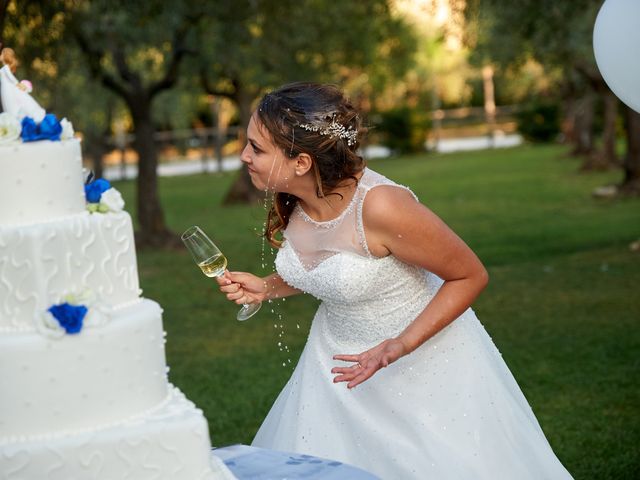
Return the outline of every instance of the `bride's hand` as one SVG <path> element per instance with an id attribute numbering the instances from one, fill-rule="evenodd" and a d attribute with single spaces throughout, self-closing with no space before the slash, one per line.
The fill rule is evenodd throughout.
<path id="1" fill-rule="evenodd" d="M 335 355 L 332 359 L 357 363 L 348 367 L 334 367 L 330 372 L 337 375 L 334 379 L 334 383 L 341 382 L 348 382 L 347 387 L 352 388 L 370 378 L 380 369 L 386 367 L 408 352 L 404 344 L 399 340 L 394 338 L 386 340 L 374 347 L 360 354 L 345 354 Z"/>
<path id="2" fill-rule="evenodd" d="M 220 286 L 220 291 L 226 294 L 228 300 L 233 301 L 237 304 L 250 304 L 262 302 L 266 296 L 266 285 L 263 279 L 252 274 L 243 272 L 230 272 L 226 269 L 224 275 L 215 278 Z"/>

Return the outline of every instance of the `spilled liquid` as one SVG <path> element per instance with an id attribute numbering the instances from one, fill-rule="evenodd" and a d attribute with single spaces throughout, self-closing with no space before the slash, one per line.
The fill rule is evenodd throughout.
<path id="1" fill-rule="evenodd" d="M 265 235 L 267 225 L 266 221 L 267 215 L 273 204 L 274 200 L 274 191 L 277 186 L 277 182 L 280 176 L 284 160 L 275 154 L 270 170 L 266 185 L 264 190 L 265 194 L 262 204 L 264 212 L 261 235 L 261 262 L 262 276 L 266 276 L 276 272 L 272 260 L 274 258 L 275 252 L 273 247 L 269 246 L 269 262 L 267 262 L 267 247 Z M 291 353 L 285 339 L 285 330 L 283 318 L 280 309 L 280 302 L 286 302 L 285 298 L 275 300 L 268 300 L 270 314 L 275 317 L 275 321 L 273 325 L 277 338 L 277 346 L 282 358 L 282 367 L 292 367 Z M 279 164 L 276 171 L 276 164 Z M 272 179 L 275 180 L 272 186 Z M 285 183 L 288 178 L 284 178 Z M 300 328 L 298 324 L 296 328 Z"/>

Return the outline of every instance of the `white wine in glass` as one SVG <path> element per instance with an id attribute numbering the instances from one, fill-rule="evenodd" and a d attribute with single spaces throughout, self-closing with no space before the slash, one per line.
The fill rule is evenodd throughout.
<path id="1" fill-rule="evenodd" d="M 221 252 L 199 263 L 198 264 L 204 274 L 209 277 L 217 277 L 223 275 L 227 265 L 227 259 Z"/>
<path id="2" fill-rule="evenodd" d="M 224 274 L 227 264 L 227 259 L 209 237 L 197 226 L 192 226 L 183 233 L 181 238 L 196 263 L 201 269 L 204 274 L 209 277 L 218 277 Z M 244 304 L 242 308 L 238 311 L 237 320 L 242 321 L 246 320 L 255 314 L 261 308 L 261 303 Z"/>

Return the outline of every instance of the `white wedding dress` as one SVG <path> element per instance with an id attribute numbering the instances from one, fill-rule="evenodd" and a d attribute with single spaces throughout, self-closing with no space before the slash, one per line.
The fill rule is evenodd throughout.
<path id="1" fill-rule="evenodd" d="M 338 460 L 364 469 L 386 480 L 429 479 L 497 479 L 532 480 L 572 478 L 553 452 L 524 396 L 495 346 L 471 309 L 412 353 L 402 358 L 352 390 L 347 389 L 345 383 L 333 383 L 332 367 L 342 363 L 332 360 L 332 355 L 359 353 L 401 332 L 424 308 L 443 283 L 432 273 L 404 263 L 391 256 L 376 259 L 368 250 L 362 222 L 362 208 L 366 193 L 373 187 L 403 188 L 367 168 L 348 208 L 335 219 L 328 222 L 315 222 L 297 205 L 285 233 L 285 243 L 276 256 L 276 269 L 286 282 L 322 300 L 314 319 L 307 343 L 291 378 L 279 396 L 254 439 L 253 446 L 307 454 Z"/>
<path id="2" fill-rule="evenodd" d="M 5 65 L 0 70 L 0 94 L 3 110 L 21 121 L 25 117 L 30 117 L 37 123 L 41 123 L 47 112 L 25 91 L 21 90 L 18 86 L 19 82 L 12 72 L 9 66 Z"/>

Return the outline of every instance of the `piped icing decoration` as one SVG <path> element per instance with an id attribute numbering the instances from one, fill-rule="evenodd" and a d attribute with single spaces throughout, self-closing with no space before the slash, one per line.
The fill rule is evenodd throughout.
<path id="1" fill-rule="evenodd" d="M 124 206 L 124 201 L 119 191 L 112 187 L 108 180 L 104 179 L 99 179 L 85 184 L 85 196 L 88 203 L 87 210 L 91 213 L 96 213 L 119 212 L 123 210 Z"/>

